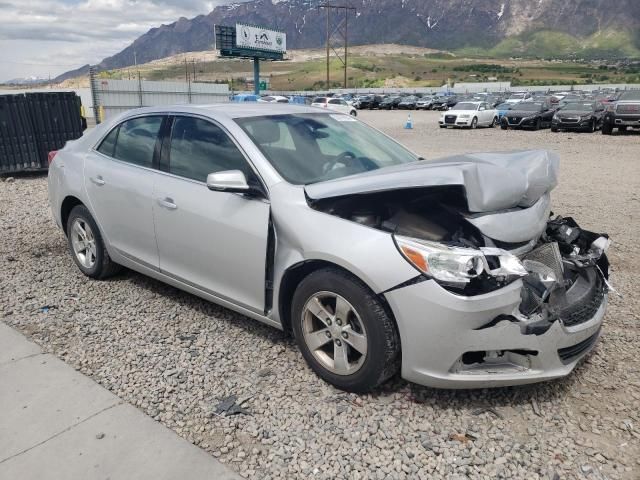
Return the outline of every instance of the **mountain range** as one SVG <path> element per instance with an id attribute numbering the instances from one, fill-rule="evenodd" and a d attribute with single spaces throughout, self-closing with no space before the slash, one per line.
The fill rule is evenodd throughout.
<path id="1" fill-rule="evenodd" d="M 355 7 L 349 18 L 349 43 L 355 45 L 393 43 L 419 46 L 463 53 L 493 56 L 531 56 L 563 58 L 619 58 L 640 57 L 640 0 L 334 0 L 330 3 Z M 152 28 L 123 50 L 101 62 L 97 69 L 105 70 L 130 66 L 136 61 L 142 63 L 184 52 L 210 50 L 214 48 L 214 25 L 234 25 L 238 22 L 278 29 L 286 32 L 288 49 L 322 47 L 326 41 L 326 12 L 318 7 L 327 0 L 250 0 L 216 7 L 212 12 L 189 19 L 181 18 L 173 23 Z M 86 71 L 87 66 L 62 75 L 55 80 L 60 81 Z M 344 18 L 344 13 L 332 13 L 332 29 Z"/>

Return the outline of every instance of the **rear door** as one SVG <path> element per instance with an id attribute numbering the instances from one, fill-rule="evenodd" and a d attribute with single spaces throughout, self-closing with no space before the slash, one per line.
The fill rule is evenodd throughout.
<path id="1" fill-rule="evenodd" d="M 110 245 L 123 255 L 148 267 L 158 268 L 158 254 L 153 223 L 152 202 L 154 167 L 159 149 L 159 135 L 165 116 L 154 115 L 134 118 L 126 121 L 114 128 L 94 150 L 90 151 L 86 158 L 84 172 L 86 189 L 92 211 L 103 235 L 107 238 Z"/>
<path id="2" fill-rule="evenodd" d="M 206 186 L 207 174 L 228 170 L 242 170 L 249 182 L 260 182 L 241 151 L 223 128 L 211 120 L 188 116 L 176 116 L 171 119 L 170 131 L 162 145 L 161 172 L 157 174 L 153 195 L 154 199 L 153 208 L 161 271 L 181 281 L 261 314 L 265 307 L 265 270 L 270 206 L 266 199 L 225 192 L 211 191 Z"/>

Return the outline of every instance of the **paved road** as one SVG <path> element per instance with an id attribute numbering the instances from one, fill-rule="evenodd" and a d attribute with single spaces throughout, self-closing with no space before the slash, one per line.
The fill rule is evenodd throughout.
<path id="1" fill-rule="evenodd" d="M 127 480 L 196 479 L 235 480 L 241 478 L 202 450 L 189 443 L 55 357 L 42 352 L 40 348 L 6 325 L 0 323 L 0 480 L 93 479 Z"/>

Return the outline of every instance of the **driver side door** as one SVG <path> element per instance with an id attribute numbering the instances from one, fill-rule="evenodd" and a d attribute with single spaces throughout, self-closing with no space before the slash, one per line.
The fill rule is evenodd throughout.
<path id="1" fill-rule="evenodd" d="M 207 174 L 229 170 L 241 170 L 249 182 L 259 182 L 258 177 L 241 151 L 223 127 L 209 119 L 187 116 L 170 117 L 170 126 L 163 141 L 160 165 L 161 171 L 155 177 L 153 211 L 161 271 L 177 280 L 258 313 L 265 313 L 265 274 L 270 206 L 266 198 L 219 191 L 210 191 L 206 185 Z"/>

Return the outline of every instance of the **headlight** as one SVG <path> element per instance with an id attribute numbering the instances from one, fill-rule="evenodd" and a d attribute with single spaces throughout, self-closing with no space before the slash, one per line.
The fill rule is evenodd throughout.
<path id="1" fill-rule="evenodd" d="M 462 114 L 458 116 L 460 117 L 458 118 L 470 118 L 470 114 Z"/>
<path id="2" fill-rule="evenodd" d="M 580 117 L 582 121 L 583 120 L 584 121 L 585 120 L 589 120 L 591 117 L 591 115 L 584 115 Z"/>
<path id="3" fill-rule="evenodd" d="M 393 236 L 399 249 L 407 261 L 424 274 L 446 284 L 453 284 L 464 285 L 474 278 L 484 273 L 495 277 L 524 276 L 528 273 L 518 258 L 505 250 L 494 248 L 485 248 L 477 249 L 449 246 L 441 243 L 400 236 Z M 492 257 L 491 264 L 486 256 Z"/>
<path id="4" fill-rule="evenodd" d="M 559 116 L 556 114 L 554 114 L 553 119 L 553 120 L 558 121 L 560 120 Z"/>

